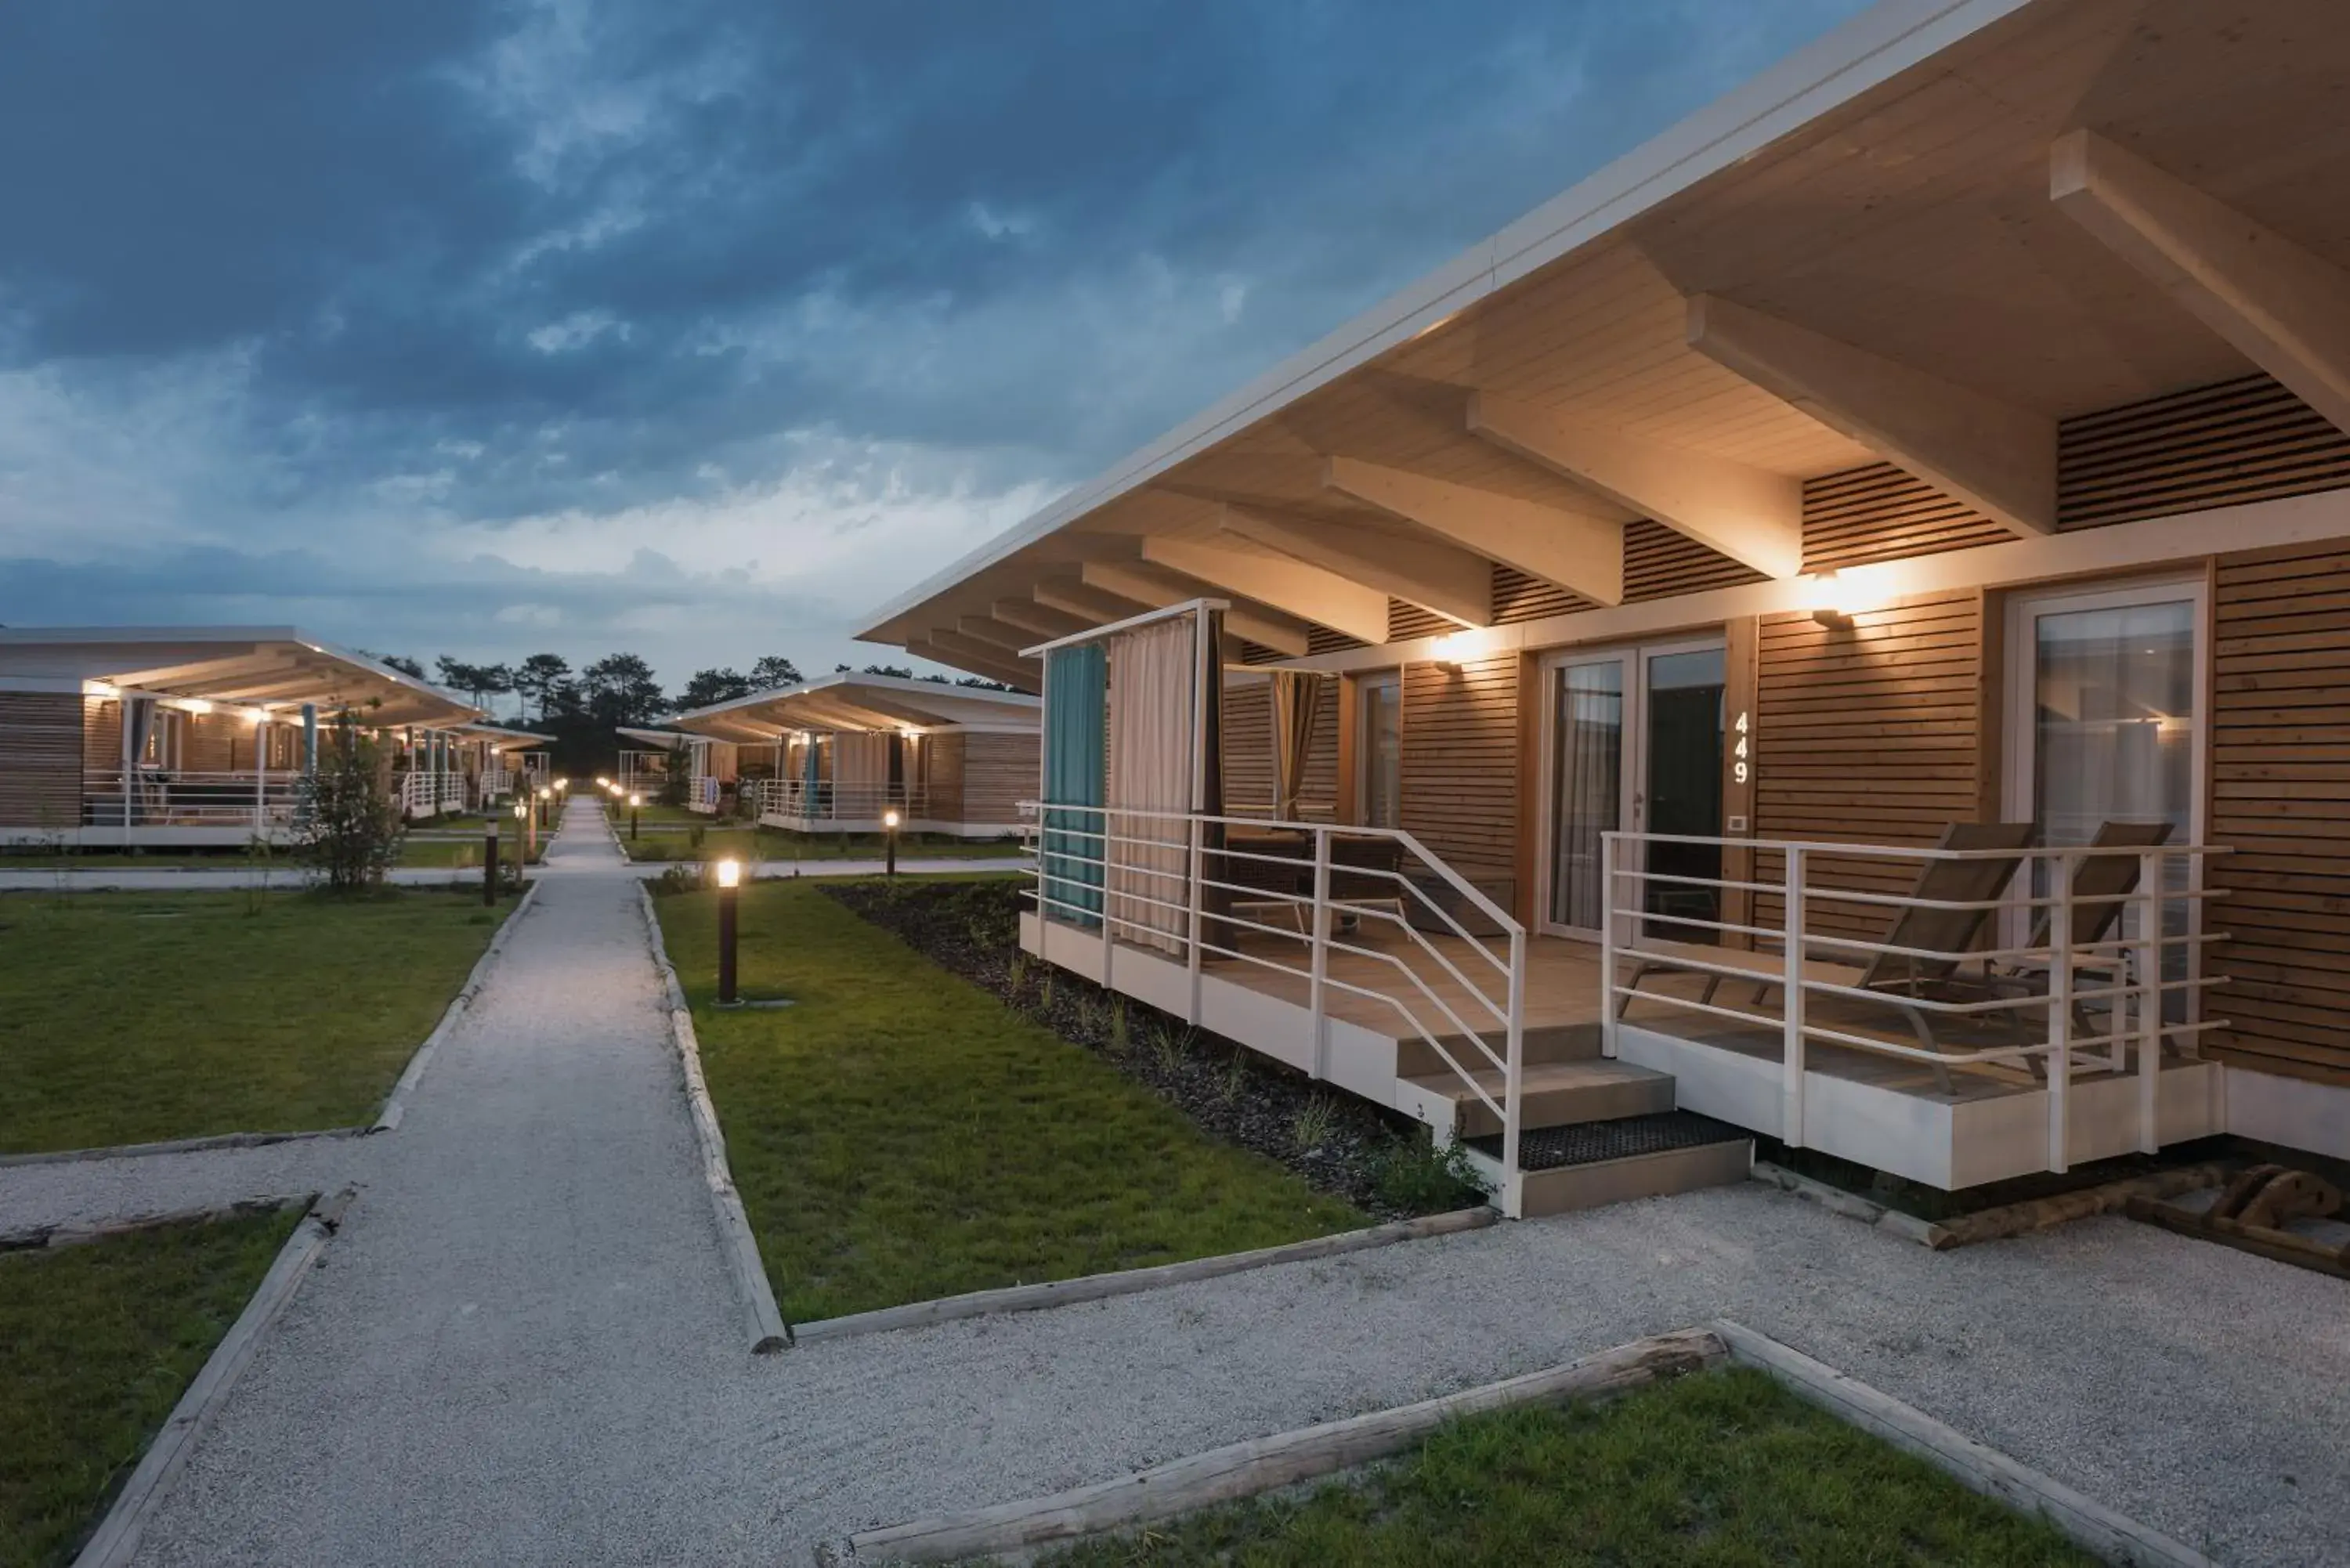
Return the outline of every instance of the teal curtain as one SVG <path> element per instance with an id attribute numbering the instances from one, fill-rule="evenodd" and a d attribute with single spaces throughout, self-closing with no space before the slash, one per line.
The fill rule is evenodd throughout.
<path id="1" fill-rule="evenodd" d="M 1049 651 L 1045 673 L 1044 865 L 1046 908 L 1042 913 L 1085 926 L 1097 925 L 1103 898 L 1103 816 L 1099 812 L 1054 811 L 1054 805 L 1100 807 L 1106 801 L 1106 756 L 1107 656 L 1101 644 L 1087 644 Z"/>
<path id="2" fill-rule="evenodd" d="M 819 769 L 818 739 L 812 732 L 805 737 L 803 767 L 804 787 L 802 815 L 807 818 L 818 815 Z"/>

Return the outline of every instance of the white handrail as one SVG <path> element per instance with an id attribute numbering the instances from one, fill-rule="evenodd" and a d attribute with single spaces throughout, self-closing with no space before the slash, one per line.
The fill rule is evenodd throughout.
<path id="1" fill-rule="evenodd" d="M 1333 997 L 1359 997 L 1384 1009 L 1503 1123 L 1502 1204 L 1513 1214 L 1518 1207 L 1527 931 L 1522 924 L 1409 834 L 1400 830 L 1182 810 L 1028 801 L 1020 808 L 1037 818 L 1040 837 L 1032 877 L 1039 916 L 1100 930 L 1106 985 L 1121 940 L 1159 947 L 1181 957 L 1192 980 L 1191 1013 L 1198 1023 L 1200 977 L 1204 958 L 1227 959 L 1304 981 L 1310 1024 L 1309 1072 L 1326 1078 Z M 1300 855 L 1214 846 L 1207 841 L 1232 828 L 1296 834 Z M 1393 866 L 1344 864 L 1333 852 L 1341 840 L 1388 843 L 1417 876 Z M 1401 940 L 1393 949 L 1348 940 L 1335 929 L 1340 917 L 1378 920 Z M 1490 981 L 1414 924 L 1415 909 L 1485 960 L 1493 971 Z M 1430 890 L 1430 883 L 1450 890 L 1462 908 L 1491 921 L 1505 951 L 1498 952 Z M 1360 985 L 1332 971 L 1337 953 L 1375 964 L 1392 980 Z M 1234 879 L 1242 867 L 1274 867 L 1293 876 L 1288 888 Z M 1298 962 L 1242 946 L 1252 936 L 1295 943 L 1305 950 Z M 1297 927 L 1288 930 L 1241 912 L 1240 905 L 1267 905 L 1294 913 Z M 1430 981 L 1445 978 L 1462 993 L 1457 1002 Z M 1480 1076 L 1500 1073 L 1499 1094 Z M 1462 1010 L 1492 1021 L 1472 1025 Z"/>
<path id="2" fill-rule="evenodd" d="M 2099 846 L 2086 844 L 1985 850 L 1835 842 L 1609 832 L 1602 836 L 1604 1038 L 1620 1040 L 1621 1018 L 1635 999 L 1686 1013 L 1769 1030 L 1780 1037 L 1783 1142 L 1806 1144 L 1807 1045 L 1818 1042 L 1933 1065 L 1945 1078 L 1951 1067 L 2043 1065 L 2048 1093 L 2046 1168 L 2062 1172 L 2071 1162 L 2068 1101 L 2075 1071 L 2126 1073 L 2130 1045 L 2137 1046 L 2138 1144 L 2157 1147 L 2160 1051 L 2167 1041 L 2183 1049 L 2227 1022 L 2197 1017 L 2201 996 L 2226 978 L 2199 972 L 2201 950 L 2227 935 L 2192 929 L 2204 906 L 2225 894 L 2198 885 L 2197 867 L 2226 848 L 2200 844 Z M 1972 900 L 1814 886 L 1821 857 L 1914 864 L 2005 862 L 2019 890 Z M 1782 857 L 1777 880 L 1646 868 L 1648 848 L 1658 845 L 1711 847 Z M 1948 949 L 1892 940 L 1901 913 L 1980 917 L 1947 930 Z M 1821 902 L 1877 910 L 1885 924 L 1880 937 L 1814 929 Z M 2134 885 L 2119 892 L 2079 888 L 2084 867 L 2126 857 L 2133 863 Z M 1658 887 L 1708 894 L 1705 914 L 1678 913 L 1648 907 Z M 1950 1026 L 2004 1023 L 2010 1040 L 1938 1039 L 1932 1019 Z M 1685 940 L 1657 944 L 1659 928 L 1751 944 L 1752 956 Z M 1644 986 L 1650 973 L 1706 976 L 1700 995 Z M 1725 1006 L 1712 998 L 1724 979 L 1755 985 L 1752 1006 Z M 1887 1012 L 1906 1022 L 1916 1044 L 1861 1031 Z M 1777 920 L 1758 907 L 1734 915 L 1730 894 L 1775 895 Z M 2112 913 L 2085 936 L 2074 929 L 2081 903 Z M 2004 918 L 2022 939 L 1980 942 L 1985 925 Z M 1840 1002 L 1846 1014 L 1831 1021 L 1813 1012 L 1814 1002 Z M 2033 866 L 2046 867 L 2048 892 L 2033 893 Z M 2088 1010 L 2102 1002 L 2108 1016 L 2099 1033 Z M 2186 912 L 2181 929 L 2167 929 L 2166 911 Z M 2185 1000 L 2179 1017 L 2166 1015 L 2167 998 Z"/>

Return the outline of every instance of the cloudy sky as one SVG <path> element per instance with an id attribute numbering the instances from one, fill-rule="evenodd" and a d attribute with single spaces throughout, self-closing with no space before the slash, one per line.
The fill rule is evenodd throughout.
<path id="1" fill-rule="evenodd" d="M 812 670 L 882 656 L 847 637 L 856 617 L 1858 8 L 1858 0 L 1110 0 L 989 4 L 977 0 L 400 0 L 396 5 L 278 0 L 11 0 L 0 8 L 0 624 L 275 622 L 412 658 L 642 652 L 672 686 L 696 668 L 785 653 Z"/>

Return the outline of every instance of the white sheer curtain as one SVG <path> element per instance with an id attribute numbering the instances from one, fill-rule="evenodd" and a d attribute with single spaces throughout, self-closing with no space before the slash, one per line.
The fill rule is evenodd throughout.
<path id="1" fill-rule="evenodd" d="M 1118 937 L 1178 953 L 1187 929 L 1188 830 L 1184 820 L 1120 814 L 1119 807 L 1182 814 L 1191 808 L 1195 623 L 1189 616 L 1148 625 L 1113 639 L 1108 645 L 1108 780 L 1111 910 Z"/>
<path id="2" fill-rule="evenodd" d="M 1585 930 L 1597 929 L 1603 922 L 1607 890 L 1600 886 L 1602 835 L 1620 826 L 1625 701 L 1623 663 L 1612 660 L 1563 667 L 1555 674 L 1554 785 L 1556 793 L 1552 885 L 1552 919 L 1560 925 Z"/>
<path id="3" fill-rule="evenodd" d="M 2194 748 L 2195 686 L 2192 603 L 2174 601 L 2041 615 L 2035 621 L 2035 805 L 2045 842 L 2057 846 L 2086 843 L 2104 821 L 2169 822 L 2175 843 L 2189 838 Z"/>
<path id="4" fill-rule="evenodd" d="M 880 816 L 885 801 L 888 769 L 888 735 L 876 732 L 842 732 L 834 736 L 833 815 L 855 819 Z"/>

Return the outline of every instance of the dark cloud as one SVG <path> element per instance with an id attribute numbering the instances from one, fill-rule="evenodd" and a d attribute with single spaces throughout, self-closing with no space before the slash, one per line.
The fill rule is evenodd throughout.
<path id="1" fill-rule="evenodd" d="M 841 566 L 819 592 L 760 579 L 780 614 L 885 595 L 964 545 L 1007 504 L 1078 479 L 1588 171 L 1854 8 L 1858 0 L 1513 0 L 1451 8 L 1406 0 L 769 5 L 754 0 L 402 0 L 398 5 L 88 0 L 0 9 L 0 618 L 26 619 L 41 568 L 130 550 L 153 618 L 185 618 L 212 598 L 157 574 L 220 550 L 270 594 L 302 597 L 377 552 L 332 542 L 403 530 L 412 569 L 380 579 L 476 606 L 443 539 L 556 514 L 609 519 L 681 504 L 723 513 L 830 493 L 847 512 L 936 499 L 931 557 Z M 625 569 L 608 561 L 539 586 L 583 616 L 619 607 Z M 327 597 L 365 617 L 389 601 L 345 584 Z M 166 437 L 126 453 L 121 430 L 146 421 Z M 792 527 L 827 526 L 796 499 Z"/>

